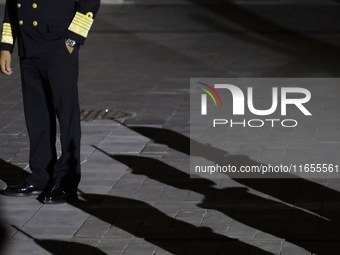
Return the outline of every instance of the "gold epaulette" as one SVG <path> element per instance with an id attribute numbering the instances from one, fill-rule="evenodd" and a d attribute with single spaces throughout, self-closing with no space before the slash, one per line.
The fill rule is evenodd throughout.
<path id="1" fill-rule="evenodd" d="M 2 34 L 1 43 L 5 43 L 14 45 L 13 44 L 13 38 L 11 24 L 9 23 L 3 23 L 3 30 Z"/>
<path id="2" fill-rule="evenodd" d="M 91 12 L 89 12 L 85 15 L 81 13 L 77 12 L 68 29 L 73 32 L 82 36 L 86 38 L 91 27 L 93 22 L 93 13 Z"/>

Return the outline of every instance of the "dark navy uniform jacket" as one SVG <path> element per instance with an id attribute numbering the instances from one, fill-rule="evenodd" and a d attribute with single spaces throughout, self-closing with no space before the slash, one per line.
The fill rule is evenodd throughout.
<path id="1" fill-rule="evenodd" d="M 5 10 L 0 48 L 2 50 L 7 50 L 13 53 L 13 46 L 17 37 L 18 42 L 19 56 L 27 58 L 53 51 L 65 43 L 65 39 L 69 38 L 74 40 L 80 45 L 84 44 L 85 40 L 93 22 L 94 16 L 98 12 L 101 0 L 12 0 L 7 0 Z"/>

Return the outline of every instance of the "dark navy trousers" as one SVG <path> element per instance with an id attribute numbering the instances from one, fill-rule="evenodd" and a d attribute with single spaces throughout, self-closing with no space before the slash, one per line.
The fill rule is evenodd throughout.
<path id="1" fill-rule="evenodd" d="M 81 136 L 80 117 L 77 82 L 78 81 L 79 63 L 78 59 L 79 49 L 76 45 L 71 55 L 66 47 L 65 42 L 61 42 L 58 48 L 51 52 L 30 58 L 21 58 L 20 62 L 23 98 L 25 117 L 30 143 L 30 154 L 29 163 L 32 174 L 27 178 L 26 183 L 34 185 L 43 189 L 49 186 L 58 186 L 71 191 L 76 191 L 80 180 L 80 140 Z M 59 123 L 61 147 L 62 155 L 57 159 L 56 144 L 56 132 L 57 118 Z"/>

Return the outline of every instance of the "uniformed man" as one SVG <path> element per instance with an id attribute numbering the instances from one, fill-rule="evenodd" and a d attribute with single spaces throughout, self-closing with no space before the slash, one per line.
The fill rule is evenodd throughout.
<path id="1" fill-rule="evenodd" d="M 94 16 L 99 8 L 100 0 L 7 0 L 5 10 L 1 43 L 1 53 L 0 58 L 1 72 L 7 75 L 12 75 L 11 62 L 11 55 L 14 43 L 17 39 L 19 52 L 25 117 L 30 143 L 30 154 L 29 163 L 32 174 L 27 178 L 25 183 L 18 186 L 8 186 L 2 193 L 11 196 L 17 196 L 40 195 L 42 203 L 61 203 L 77 199 L 77 189 L 80 179 L 80 141 L 81 133 L 77 83 L 78 77 L 78 53 L 80 45 L 83 45 L 93 22 Z M 57 159 L 56 146 L 56 115 L 59 121 L 62 155 Z"/>

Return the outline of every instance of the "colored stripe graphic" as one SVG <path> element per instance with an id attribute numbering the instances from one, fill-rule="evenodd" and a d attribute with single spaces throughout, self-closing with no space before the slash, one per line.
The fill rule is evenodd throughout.
<path id="1" fill-rule="evenodd" d="M 215 94 L 218 98 L 220 102 L 220 103 L 222 107 L 222 102 L 220 97 L 216 90 L 211 86 L 207 84 L 199 82 L 196 82 L 203 85 L 211 89 Z"/>
<path id="2" fill-rule="evenodd" d="M 197 87 L 197 88 L 202 90 L 206 92 L 206 93 L 210 95 L 210 96 L 213 100 L 215 104 L 216 107 L 217 105 L 216 100 L 215 99 L 211 93 L 207 90 L 203 88 Z"/>

